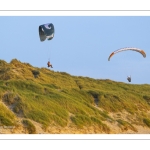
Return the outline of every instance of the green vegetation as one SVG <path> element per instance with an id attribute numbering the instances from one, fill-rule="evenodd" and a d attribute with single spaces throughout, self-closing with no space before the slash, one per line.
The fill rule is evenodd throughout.
<path id="1" fill-rule="evenodd" d="M 24 125 L 26 129 L 27 127 L 27 129 L 30 135 L 31 134 L 35 134 L 36 133 L 36 129 L 32 122 L 28 120 L 23 120 L 22 122 Z"/>
<path id="2" fill-rule="evenodd" d="M 146 118 L 144 118 L 143 121 L 149 128 L 150 126 L 150 119 Z"/>
<path id="3" fill-rule="evenodd" d="M 132 125 L 126 121 L 119 119 L 116 121 L 118 122 L 120 127 L 121 127 L 122 130 L 128 130 L 129 129 L 134 131 L 137 132 L 137 129 Z"/>
<path id="4" fill-rule="evenodd" d="M 15 125 L 15 119 L 16 119 L 14 114 L 5 106 L 4 105 L 4 104 L 0 102 L 0 126 L 4 126 L 3 125 L 7 126 L 11 126 Z"/>
<path id="5" fill-rule="evenodd" d="M 27 120 L 22 123 L 28 124 L 30 133 L 35 133 L 35 129 L 27 119 L 32 120 L 42 124 L 44 129 L 45 128 L 52 125 L 53 126 L 66 127 L 70 121 L 72 125 L 82 129 L 85 125 L 86 127 L 95 126 L 108 133 L 109 133 L 110 129 L 104 122 L 118 122 L 120 128 L 126 130 L 130 129 L 136 131 L 134 124 L 139 125 L 137 124 L 144 125 L 150 127 L 150 121 L 144 118 L 150 118 L 149 110 L 150 112 L 150 85 L 141 85 L 127 84 L 119 82 L 112 81 L 107 79 L 106 80 L 94 79 L 88 77 L 74 76 L 64 72 L 55 72 L 46 68 L 38 68 L 34 67 L 27 63 L 22 63 L 14 58 L 10 63 L 0 60 L 0 95 L 1 99 L 0 106 L 0 114 L 1 124 L 6 125 L 11 125 L 15 123 L 16 117 L 23 117 Z M 120 119 L 112 118 L 109 113 L 117 113 L 121 114 L 124 110 L 129 114 L 128 117 L 130 122 Z M 132 115 L 135 118 L 131 118 Z"/>

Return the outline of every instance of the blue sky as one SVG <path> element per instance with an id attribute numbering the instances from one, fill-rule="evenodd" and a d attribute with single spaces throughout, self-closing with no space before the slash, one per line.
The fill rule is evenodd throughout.
<path id="1" fill-rule="evenodd" d="M 66 72 L 72 75 L 89 77 L 97 79 L 108 79 L 120 82 L 128 83 L 126 79 L 127 75 L 132 75 L 132 84 L 150 84 L 150 36 L 150 17 L 146 16 L 83 16 L 15 16 L 0 16 L 0 35 L 1 47 L 0 45 L 1 52 L 0 59 L 4 60 L 8 62 L 15 58 L 22 62 L 26 62 L 35 67 L 47 67 L 47 62 L 50 58 L 54 71 Z M 53 23 L 55 28 L 55 37 L 50 41 L 41 42 L 39 38 L 38 28 L 40 24 Z M 107 60 L 111 52 L 124 47 L 134 47 L 142 49 L 146 52 L 147 55 L 145 59 L 139 53 L 131 51 L 122 52 L 114 55 L 110 61 Z"/>

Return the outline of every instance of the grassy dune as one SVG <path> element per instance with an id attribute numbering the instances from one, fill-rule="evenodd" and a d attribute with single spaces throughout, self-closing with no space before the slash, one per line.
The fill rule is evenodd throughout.
<path id="1" fill-rule="evenodd" d="M 114 124 L 123 131 L 133 130 L 133 132 L 137 132 L 136 125 L 150 128 L 150 85 L 147 84 L 143 85 L 138 85 L 128 84 L 107 80 L 93 79 L 88 77 L 74 76 L 64 72 L 55 72 L 45 68 L 36 68 L 27 63 L 23 63 L 18 60 L 14 59 L 9 63 L 5 62 L 4 60 L 0 60 L 0 122 L 1 126 L 16 125 L 17 127 L 17 119 L 20 118 L 25 119 L 20 123 L 28 125 L 28 133 L 38 133 L 34 127 L 34 122 L 41 124 L 43 129 L 46 129 L 50 127 L 57 127 L 61 129 L 68 127 L 71 131 L 73 129 L 79 130 L 81 129 L 95 127 L 97 133 L 111 133 L 112 130 L 109 124 Z M 69 133 L 69 129 L 65 132 Z"/>

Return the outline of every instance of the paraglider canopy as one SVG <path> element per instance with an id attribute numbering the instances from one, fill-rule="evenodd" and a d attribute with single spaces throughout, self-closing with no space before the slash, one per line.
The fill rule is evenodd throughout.
<path id="1" fill-rule="evenodd" d="M 46 24 L 40 25 L 39 28 L 39 33 L 40 39 L 41 41 L 45 41 L 45 39 L 49 40 L 53 39 L 54 35 L 54 25 L 52 23 L 48 23 Z"/>
<path id="2" fill-rule="evenodd" d="M 109 62 L 110 60 L 110 58 L 117 53 L 129 50 L 138 52 L 139 53 L 142 55 L 143 55 L 144 59 L 146 56 L 146 52 L 145 54 L 144 50 L 136 48 L 126 47 L 128 48 L 122 48 L 115 51 L 111 53 L 108 59 Z"/>

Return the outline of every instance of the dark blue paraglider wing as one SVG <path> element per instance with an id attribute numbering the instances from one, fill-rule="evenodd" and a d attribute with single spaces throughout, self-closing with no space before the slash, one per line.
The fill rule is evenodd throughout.
<path id="1" fill-rule="evenodd" d="M 54 25 L 51 23 L 47 23 L 49 24 L 44 24 L 39 26 L 39 32 L 40 40 L 43 41 L 47 38 L 47 40 L 49 40 L 53 39 L 54 35 Z"/>

